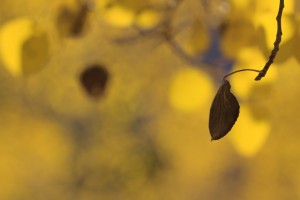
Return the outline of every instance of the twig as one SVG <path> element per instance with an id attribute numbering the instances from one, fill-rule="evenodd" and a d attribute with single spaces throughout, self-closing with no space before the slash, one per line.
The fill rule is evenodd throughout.
<path id="1" fill-rule="evenodd" d="M 274 43 L 274 47 L 272 51 L 271 52 L 271 56 L 270 54 L 269 59 L 262 70 L 260 71 L 258 75 L 255 79 L 257 81 L 262 79 L 266 74 L 270 66 L 273 62 L 274 58 L 275 60 L 276 55 L 279 50 L 279 45 L 281 41 L 282 32 L 281 25 L 282 12 L 284 7 L 284 0 L 280 0 L 280 2 L 277 17 L 276 16 L 277 24 L 277 30 L 276 39 Z"/>

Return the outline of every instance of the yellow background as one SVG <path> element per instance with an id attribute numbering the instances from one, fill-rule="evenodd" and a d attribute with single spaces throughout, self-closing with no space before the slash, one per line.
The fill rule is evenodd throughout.
<path id="1" fill-rule="evenodd" d="M 83 28 L 78 36 L 69 33 L 72 17 L 65 15 L 59 17 L 65 7 L 76 15 L 84 1 L 2 0 L 0 8 L 0 199 L 7 200 L 57 199 L 66 200 L 120 199 L 125 200 L 194 200 L 235 199 L 239 200 L 268 199 L 300 199 L 300 107 L 299 100 L 300 94 L 299 79 L 300 75 L 299 54 L 299 3 L 295 0 L 285 0 L 286 7 L 282 18 L 283 38 L 278 56 L 265 78 L 258 82 L 253 81 L 256 75 L 252 72 L 244 72 L 230 77 L 232 91 L 239 100 L 241 106 L 239 118 L 232 130 L 221 140 L 211 142 L 208 127 L 209 107 L 226 71 L 217 70 L 219 66 L 200 62 L 194 63 L 184 57 L 178 50 L 192 57 L 197 57 L 206 50 L 211 42 L 208 27 L 221 28 L 220 43 L 223 54 L 235 61 L 233 70 L 245 68 L 262 69 L 271 51 L 276 32 L 276 17 L 279 1 L 240 0 L 186 1 L 149 0 L 89 1 L 89 8 Z M 110 75 L 104 95 L 96 99 L 89 96 L 82 86 L 79 78 L 82 71 L 95 63 L 104 67 Z M 168 30 L 179 46 L 175 49 L 163 36 L 163 20 L 170 20 L 174 30 Z"/>

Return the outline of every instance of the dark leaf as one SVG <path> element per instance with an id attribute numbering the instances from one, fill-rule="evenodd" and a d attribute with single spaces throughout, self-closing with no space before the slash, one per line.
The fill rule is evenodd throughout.
<path id="1" fill-rule="evenodd" d="M 81 73 L 80 78 L 82 84 L 84 88 L 90 96 L 95 97 L 93 98 L 98 98 L 104 94 L 108 79 L 109 79 L 109 75 L 106 69 L 102 66 L 96 64 L 89 67 Z"/>
<path id="2" fill-rule="evenodd" d="M 239 104 L 236 98 L 230 91 L 231 86 L 229 82 L 226 80 L 224 80 L 224 84 L 220 87 L 213 101 L 212 105 L 210 109 L 209 126 L 210 133 L 212 138 L 212 140 L 217 140 L 225 136 L 231 129 L 235 123 L 239 115 Z"/>

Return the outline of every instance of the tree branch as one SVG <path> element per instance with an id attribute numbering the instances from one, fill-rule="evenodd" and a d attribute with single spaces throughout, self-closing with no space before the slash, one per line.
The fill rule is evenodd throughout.
<path id="1" fill-rule="evenodd" d="M 284 7 L 284 0 L 280 0 L 280 2 L 277 17 L 276 16 L 277 24 L 277 30 L 276 39 L 274 43 L 274 47 L 272 51 L 271 52 L 271 56 L 270 54 L 269 59 L 262 70 L 260 71 L 258 75 L 255 79 L 257 81 L 262 79 L 266 74 L 269 68 L 273 62 L 275 58 L 277 53 L 279 50 L 279 45 L 281 41 L 282 32 L 281 25 L 282 12 Z"/>

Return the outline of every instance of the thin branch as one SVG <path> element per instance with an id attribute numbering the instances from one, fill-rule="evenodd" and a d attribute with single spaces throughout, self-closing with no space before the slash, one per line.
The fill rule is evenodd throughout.
<path id="1" fill-rule="evenodd" d="M 280 0 L 280 2 L 277 17 L 276 16 L 277 24 L 277 30 L 276 39 L 274 43 L 274 47 L 272 51 L 271 52 L 271 56 L 270 54 L 269 59 L 262 70 L 260 71 L 258 75 L 255 79 L 257 81 L 262 79 L 266 74 L 270 66 L 273 62 L 275 58 L 277 53 L 279 50 L 279 45 L 281 41 L 282 32 L 281 25 L 282 12 L 284 7 L 284 0 Z"/>

